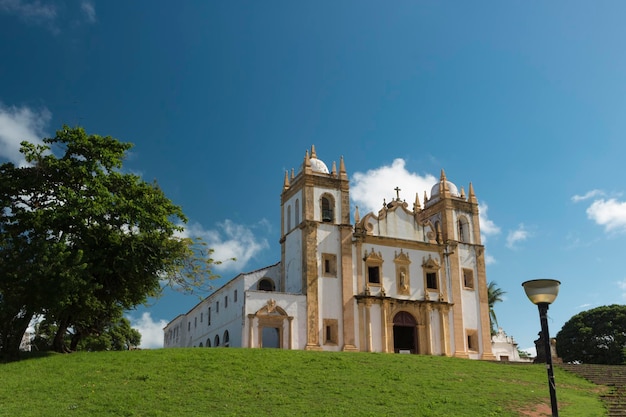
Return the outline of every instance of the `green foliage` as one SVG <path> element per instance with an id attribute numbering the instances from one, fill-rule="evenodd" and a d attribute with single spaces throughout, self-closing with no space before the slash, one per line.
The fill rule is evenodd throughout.
<path id="1" fill-rule="evenodd" d="M 496 302 L 503 302 L 503 295 L 507 293 L 497 286 L 497 284 L 494 280 L 488 283 L 488 303 L 489 309 L 490 323 L 491 335 L 495 335 L 497 332 L 497 328 L 498 324 L 496 315 L 494 307 Z"/>
<path id="2" fill-rule="evenodd" d="M 186 219 L 179 207 L 172 203 L 155 183 L 147 183 L 138 176 L 120 171 L 125 154 L 133 145 L 120 142 L 113 138 L 87 134 L 83 129 L 64 126 L 53 138 L 43 139 L 45 146 L 23 142 L 21 150 L 30 166 L 17 167 L 10 163 L 0 165 L 0 359 L 14 359 L 19 341 L 33 315 L 42 314 L 58 327 L 52 343 L 57 351 L 67 351 L 66 336 L 71 327 L 75 330 L 72 347 L 76 347 L 81 338 L 104 332 L 104 327 L 121 316 L 121 312 L 146 301 L 147 297 L 158 295 L 161 289 L 160 280 L 165 279 L 185 289 L 193 289 L 212 276 L 210 271 L 213 261 L 200 249 L 197 241 L 176 237 Z"/>
<path id="3" fill-rule="evenodd" d="M 566 362 L 576 362 L 596 364 L 607 364 L 611 365 L 624 364 L 626 360 L 624 349 L 626 345 L 626 305 L 615 305 L 603 306 L 582 312 L 569 319 L 558 333 L 556 337 L 558 355 Z"/>
<path id="4" fill-rule="evenodd" d="M 121 317 L 118 321 L 110 323 L 105 327 L 104 331 L 98 334 L 92 334 L 81 340 L 78 344 L 78 350 L 96 351 L 105 350 L 127 350 L 132 349 L 140 345 L 141 341 L 141 334 L 130 326 L 130 322 L 125 318 Z"/>
<path id="5" fill-rule="evenodd" d="M 520 358 L 526 359 L 527 358 L 531 358 L 530 354 L 528 352 L 521 350 L 518 348 L 517 350 Z"/>
<path id="6" fill-rule="evenodd" d="M 80 416 L 302 416 L 520 416 L 522 410 L 549 410 L 550 399 L 545 377 L 545 367 L 540 365 L 516 365 L 433 356 L 332 352 L 287 351 L 272 349 L 188 348 L 145 351 L 80 353 L 53 356 L 0 365 L 0 416 L 42 417 L 63 415 Z M 605 410 L 598 396 L 599 387 L 556 367 L 555 374 L 561 415 L 573 417 L 605 416 Z"/>
<path id="7" fill-rule="evenodd" d="M 141 344 L 141 334 L 135 329 L 131 327 L 129 320 L 120 315 L 116 320 L 103 324 L 102 329 L 97 332 L 88 333 L 86 337 L 78 337 L 75 329 L 69 329 L 65 335 L 64 339 L 66 344 L 71 344 L 75 341 L 74 350 L 98 351 L 105 350 L 127 350 L 135 348 Z M 31 344 L 36 351 L 47 351 L 53 349 L 53 341 L 55 336 L 58 331 L 58 326 L 49 320 L 45 319 L 36 324 L 35 329 L 35 336 Z"/>

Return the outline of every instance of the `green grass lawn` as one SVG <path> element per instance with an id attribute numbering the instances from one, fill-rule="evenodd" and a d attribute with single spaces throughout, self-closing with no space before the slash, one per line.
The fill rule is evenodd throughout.
<path id="1" fill-rule="evenodd" d="M 544 365 L 512 365 L 443 357 L 365 353 L 334 353 L 261 349 L 191 348 L 120 352 L 77 353 L 68 355 L 56 354 L 0 365 L 0 416 L 308 416 L 521 416 L 521 410 L 531 411 L 550 403 Z M 599 387 L 557 368 L 555 373 L 561 416 L 604 416 L 606 412 L 599 398 Z"/>

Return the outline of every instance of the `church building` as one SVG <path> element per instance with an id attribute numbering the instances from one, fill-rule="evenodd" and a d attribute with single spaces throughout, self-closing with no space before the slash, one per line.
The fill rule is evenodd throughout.
<path id="1" fill-rule="evenodd" d="M 351 219 L 348 176 L 343 158 L 329 170 L 313 148 L 305 154 L 300 171 L 285 174 L 281 197 L 281 260 L 277 263 L 252 272 L 239 274 L 187 312 L 176 317 L 164 329 L 164 347 L 235 347 L 377 352 L 438 355 L 493 360 L 485 267 L 485 250 L 481 243 L 478 204 L 471 182 L 467 194 L 448 181 L 443 170 L 439 182 L 433 185 L 429 197 L 425 191 L 422 202 L 417 194 L 412 205 L 400 199 L 400 189 L 395 189 L 396 195 L 376 213 L 360 214 L 357 207 Z"/>

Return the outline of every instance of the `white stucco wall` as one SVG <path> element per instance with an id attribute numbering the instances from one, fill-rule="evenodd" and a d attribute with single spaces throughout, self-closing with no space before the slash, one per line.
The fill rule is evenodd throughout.
<path id="1" fill-rule="evenodd" d="M 441 335 L 442 337 L 440 322 L 440 312 L 437 310 L 432 310 L 429 317 L 431 326 L 430 342 L 431 346 L 431 352 L 435 355 L 439 355 L 443 353 L 443 350 L 441 344 Z"/>
<path id="2" fill-rule="evenodd" d="M 240 326 L 243 303 L 245 276 L 241 275 L 235 279 L 232 280 L 223 287 L 192 309 L 187 315 L 191 330 L 190 334 L 191 346 L 196 347 L 202 343 L 203 348 L 207 346 L 207 339 L 210 339 L 212 348 L 215 346 L 215 335 L 219 336 L 220 346 L 224 346 L 224 333 L 228 330 L 229 340 L 229 346 L 234 347 L 238 347 L 241 345 Z M 209 308 L 211 309 L 210 316 L 210 324 L 209 321 Z M 237 294 L 235 300 L 235 291 Z"/>
<path id="3" fill-rule="evenodd" d="M 480 323 L 479 319 L 480 315 L 479 304 L 478 277 L 478 273 L 475 258 L 475 249 L 471 246 L 463 244 L 459 244 L 457 250 L 459 253 L 460 266 L 457 272 L 460 287 L 462 288 L 461 294 L 462 300 L 463 320 L 465 329 L 475 329 L 480 330 Z M 464 289 L 463 274 L 463 268 L 472 270 L 474 279 L 474 289 Z"/>
<path id="4" fill-rule="evenodd" d="M 207 346 L 207 338 L 211 343 L 212 348 L 215 344 L 215 335 L 219 336 L 220 346 L 224 346 L 224 332 L 228 330 L 229 340 L 229 346 L 234 347 L 242 346 L 242 335 L 244 300 L 244 293 L 250 289 L 256 290 L 258 281 L 264 277 L 271 278 L 277 289 L 281 286 L 280 263 L 245 274 L 240 274 L 200 302 L 185 314 L 179 316 L 170 322 L 164 330 L 164 347 L 188 347 Z M 175 333 L 178 337 L 174 338 Z"/>
<path id="5" fill-rule="evenodd" d="M 285 243 L 285 261 L 286 265 L 285 269 L 286 273 L 285 282 L 285 292 L 292 293 L 302 293 L 302 256 L 302 233 L 300 229 L 296 229 L 287 236 Z"/>
<path id="6" fill-rule="evenodd" d="M 302 193 L 303 192 L 299 191 L 293 194 L 284 204 L 283 207 L 284 210 L 283 215 L 283 229 L 286 235 L 292 230 L 297 227 L 298 223 L 303 219 L 302 210 L 303 210 L 302 203 Z M 291 212 L 290 225 L 289 222 L 289 212 Z"/>
<path id="7" fill-rule="evenodd" d="M 168 347 L 173 347 L 182 346 L 181 344 L 183 340 L 186 340 L 187 330 L 187 318 L 185 314 L 181 314 L 168 323 L 164 329 L 164 341 L 163 346 L 167 348 Z"/>
<path id="8" fill-rule="evenodd" d="M 367 280 L 366 262 L 362 260 L 373 249 L 375 253 L 380 253 L 383 259 L 382 270 L 382 282 L 386 295 L 396 298 L 403 299 L 420 300 L 424 299 L 425 284 L 424 271 L 422 265 L 425 259 L 428 259 L 429 255 L 434 259 L 441 263 L 438 253 L 429 251 L 409 249 L 403 249 L 403 252 L 408 255 L 411 262 L 408 267 L 409 275 L 410 291 L 408 295 L 398 293 L 396 278 L 396 264 L 393 260 L 401 253 L 399 248 L 373 244 L 365 244 L 363 247 L 363 253 L 354 255 L 355 262 L 362 262 L 363 280 Z M 435 300 L 439 295 L 439 291 L 429 291 L 430 299 Z M 439 272 L 439 288 L 441 288 L 444 270 L 442 266 Z M 371 293 L 374 295 L 378 294 L 379 290 L 378 286 L 371 286 Z M 356 268 L 354 268 L 354 279 L 356 282 Z M 355 294 L 361 293 L 357 288 Z"/>
<path id="9" fill-rule="evenodd" d="M 419 225 L 412 214 L 405 211 L 403 208 L 399 207 L 387 212 L 386 216 L 379 220 L 372 218 L 370 222 L 373 228 L 372 233 L 378 236 L 390 237 L 425 242 L 426 238 L 423 226 Z"/>

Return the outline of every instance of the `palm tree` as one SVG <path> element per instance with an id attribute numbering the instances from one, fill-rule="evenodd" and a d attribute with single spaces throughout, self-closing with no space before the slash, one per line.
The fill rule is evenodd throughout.
<path id="1" fill-rule="evenodd" d="M 497 318 L 496 316 L 494 307 L 495 303 L 503 301 L 503 295 L 507 293 L 497 286 L 497 284 L 494 280 L 488 283 L 488 301 L 490 321 L 491 333 L 492 335 L 496 334 L 496 326 L 498 326 Z"/>

